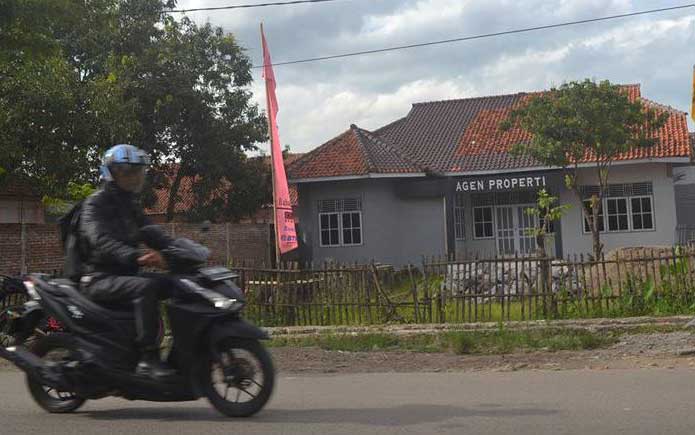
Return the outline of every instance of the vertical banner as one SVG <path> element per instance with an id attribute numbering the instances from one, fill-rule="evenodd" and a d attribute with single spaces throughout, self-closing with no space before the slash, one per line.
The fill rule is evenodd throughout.
<path id="1" fill-rule="evenodd" d="M 692 88 L 692 92 L 691 99 L 692 97 L 691 106 L 691 117 L 694 122 L 695 122 L 695 64 L 693 67 L 693 77 Z"/>
<path id="2" fill-rule="evenodd" d="M 279 109 L 276 96 L 276 82 L 272 66 L 272 62 L 261 23 L 261 32 L 264 64 L 263 75 L 265 82 L 267 102 L 267 111 L 271 140 L 271 158 L 273 177 L 273 194 L 276 235 L 276 241 L 279 253 L 283 254 L 298 247 L 295 224 L 283 159 L 277 122 L 277 114 Z"/>

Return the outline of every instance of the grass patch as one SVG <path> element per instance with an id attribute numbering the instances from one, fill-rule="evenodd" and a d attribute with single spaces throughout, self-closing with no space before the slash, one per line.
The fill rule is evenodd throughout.
<path id="1" fill-rule="evenodd" d="M 447 352 L 458 354 L 505 354 L 522 351 L 539 350 L 553 351 L 594 349 L 609 346 L 617 342 L 620 333 L 608 332 L 592 332 L 580 330 L 551 329 L 531 330 L 508 330 L 501 328 L 495 331 L 445 332 L 446 333 L 401 335 L 389 334 L 327 334 L 315 336 L 295 338 L 289 337 L 276 337 L 269 344 L 274 347 L 318 347 L 324 350 L 358 352 L 381 351 Z"/>

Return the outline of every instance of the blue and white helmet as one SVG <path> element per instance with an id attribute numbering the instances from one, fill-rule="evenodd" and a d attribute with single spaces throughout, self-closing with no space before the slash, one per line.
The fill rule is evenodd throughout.
<path id="1" fill-rule="evenodd" d="M 146 152 L 132 145 L 126 144 L 119 144 L 112 147 L 106 151 L 102 159 L 102 163 L 100 170 L 101 179 L 105 181 L 114 181 L 113 175 L 110 169 L 115 165 L 125 165 L 142 166 L 146 167 L 150 165 L 150 159 Z"/>

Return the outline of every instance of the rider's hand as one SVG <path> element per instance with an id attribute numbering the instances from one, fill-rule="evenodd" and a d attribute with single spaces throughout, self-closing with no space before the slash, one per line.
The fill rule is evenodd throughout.
<path id="1" fill-rule="evenodd" d="M 150 251 L 142 256 L 138 258 L 138 264 L 142 266 L 151 267 L 156 267 L 162 269 L 168 268 L 166 262 L 160 253 L 156 251 Z"/>

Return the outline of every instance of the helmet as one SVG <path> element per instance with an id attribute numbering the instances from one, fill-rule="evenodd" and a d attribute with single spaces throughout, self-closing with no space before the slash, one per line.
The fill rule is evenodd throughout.
<path id="1" fill-rule="evenodd" d="M 124 190 L 135 193 L 139 193 L 142 189 L 145 179 L 145 174 L 150 164 L 150 160 L 146 152 L 132 145 L 124 144 L 120 144 L 112 147 L 104 153 L 100 170 L 102 180 L 115 182 L 118 186 Z"/>

